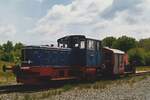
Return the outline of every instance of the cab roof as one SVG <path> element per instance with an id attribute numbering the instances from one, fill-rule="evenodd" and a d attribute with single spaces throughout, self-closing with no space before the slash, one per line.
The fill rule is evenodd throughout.
<path id="1" fill-rule="evenodd" d="M 116 54 L 125 54 L 125 52 L 120 50 L 107 47 L 105 47 L 103 48 L 111 51 Z"/>
<path id="2" fill-rule="evenodd" d="M 88 40 L 101 41 L 99 40 L 90 38 L 86 38 L 86 36 L 82 35 L 69 35 L 64 37 L 63 37 L 57 40 L 57 42 L 61 42 L 59 43 L 63 42 L 67 42 L 69 40 L 73 39 L 86 40 L 87 39 Z"/>

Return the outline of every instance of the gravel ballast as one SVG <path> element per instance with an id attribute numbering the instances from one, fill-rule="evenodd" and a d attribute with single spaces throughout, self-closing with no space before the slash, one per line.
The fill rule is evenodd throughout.
<path id="1" fill-rule="evenodd" d="M 115 84 L 111 85 L 106 88 L 102 90 L 98 89 L 83 89 L 81 90 L 77 89 L 66 92 L 60 95 L 53 96 L 51 99 L 54 100 L 150 100 L 150 77 L 147 78 L 141 81 L 137 82 L 132 85 L 128 84 Z"/>
<path id="2" fill-rule="evenodd" d="M 125 80 L 119 83 L 120 82 L 113 81 L 111 82 L 115 82 L 108 85 L 104 88 L 96 88 L 96 89 L 91 87 L 89 88 L 80 88 L 80 86 L 75 86 L 75 87 L 71 89 L 61 93 L 58 95 L 50 95 L 49 93 L 50 90 L 41 92 L 25 93 L 14 93 L 4 94 L 0 94 L 0 100 L 150 100 L 150 78 L 149 76 L 147 77 L 132 83 L 127 83 L 129 82 Z"/>

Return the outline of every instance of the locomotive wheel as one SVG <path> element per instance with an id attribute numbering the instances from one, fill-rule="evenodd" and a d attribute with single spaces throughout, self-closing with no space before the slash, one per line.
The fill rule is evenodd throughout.
<path id="1" fill-rule="evenodd" d="M 90 82 L 94 82 L 96 79 L 97 78 L 96 75 L 84 74 L 83 79 L 84 80 Z"/>

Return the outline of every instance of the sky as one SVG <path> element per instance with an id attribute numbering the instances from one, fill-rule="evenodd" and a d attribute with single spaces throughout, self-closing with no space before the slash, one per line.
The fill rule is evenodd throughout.
<path id="1" fill-rule="evenodd" d="M 3 43 L 9 40 L 15 42 L 21 42 L 25 44 L 33 44 L 40 45 L 54 43 L 57 39 L 66 35 L 78 35 L 76 34 L 84 35 L 88 37 L 98 39 L 102 39 L 108 36 L 120 37 L 120 36 L 124 35 L 136 38 L 137 40 L 150 37 L 150 0 L 0 0 L 0 43 Z"/>

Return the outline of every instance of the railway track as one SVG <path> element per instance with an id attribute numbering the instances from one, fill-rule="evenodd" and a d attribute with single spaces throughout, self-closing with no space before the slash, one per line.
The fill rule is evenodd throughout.
<path id="1" fill-rule="evenodd" d="M 13 92 L 26 93 L 38 92 L 42 91 L 46 91 L 46 90 L 58 88 L 64 86 L 64 84 L 67 84 L 64 82 L 58 83 L 58 81 L 56 85 L 56 82 L 54 82 L 50 84 L 35 85 L 21 85 L 23 84 L 8 85 L 0 86 L 0 94 L 13 93 Z M 146 74 L 150 74 L 150 71 L 137 71 L 135 74 L 135 76 L 141 76 Z"/>
<path id="2" fill-rule="evenodd" d="M 6 85 L 0 86 L 0 94 L 12 93 L 15 92 L 24 93 L 28 93 L 37 92 L 44 91 L 52 89 L 56 89 L 60 87 L 64 86 L 64 83 L 61 82 L 60 85 L 58 82 L 57 84 L 55 83 L 44 84 L 34 85 L 26 85 L 20 84 L 10 85 Z"/>
<path id="3" fill-rule="evenodd" d="M 29 92 L 27 93 L 32 92 L 36 92 L 48 89 L 51 87 L 46 87 L 43 85 L 44 86 L 40 85 L 35 85 L 37 86 L 33 85 L 7 85 L 5 86 L 0 86 L 0 94 L 10 93 L 17 92 L 24 93 Z"/>

